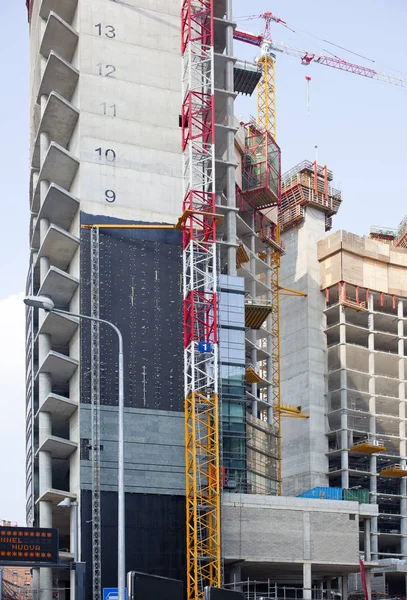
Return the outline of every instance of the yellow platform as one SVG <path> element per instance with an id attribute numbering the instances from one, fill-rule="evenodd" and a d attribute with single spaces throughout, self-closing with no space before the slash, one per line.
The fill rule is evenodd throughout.
<path id="1" fill-rule="evenodd" d="M 384 445 L 380 444 L 374 444 L 368 441 L 365 441 L 354 444 L 349 451 L 351 452 L 367 454 L 372 454 L 385 451 L 387 449 Z"/>
<path id="2" fill-rule="evenodd" d="M 387 467 L 380 472 L 379 475 L 385 477 L 392 477 L 396 478 L 407 477 L 407 465 L 403 466 L 399 464 L 395 464 L 388 467 Z"/>
<path id="3" fill-rule="evenodd" d="M 252 329 L 259 329 L 267 318 L 272 312 L 272 305 L 267 305 L 252 303 L 246 303 L 245 306 L 245 327 Z"/>
<path id="4" fill-rule="evenodd" d="M 305 418 L 305 419 L 309 418 L 309 415 L 307 415 L 301 412 L 301 406 L 296 406 L 290 405 L 282 404 L 277 408 L 274 409 L 278 412 L 279 412 L 281 416 L 293 417 L 300 418 Z"/>
<path id="5" fill-rule="evenodd" d="M 237 249 L 236 252 L 236 256 L 237 268 L 238 268 L 244 263 L 249 262 L 250 259 L 248 254 L 246 250 L 242 244 L 240 244 Z"/>
<path id="6" fill-rule="evenodd" d="M 249 384 L 259 383 L 262 382 L 262 378 L 260 377 L 252 366 L 248 366 L 246 369 L 246 383 Z"/>

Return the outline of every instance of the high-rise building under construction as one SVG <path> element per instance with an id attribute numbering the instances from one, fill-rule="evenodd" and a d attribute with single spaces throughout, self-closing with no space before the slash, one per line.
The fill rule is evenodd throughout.
<path id="1" fill-rule="evenodd" d="M 214 565 L 214 581 L 246 578 L 288 582 L 304 588 L 304 597 L 310 598 L 313 583 L 343 576 L 342 590 L 346 590 L 345 575 L 358 569 L 359 530 L 364 522 L 364 547 L 379 529 L 376 507 L 344 501 L 320 507 L 320 500 L 281 498 L 281 416 L 292 415 L 284 442 L 284 468 L 289 494 L 329 483 L 328 459 L 332 465 L 340 456 L 341 469 L 352 477 L 345 433 L 333 437 L 339 408 L 332 408 L 329 431 L 326 429 L 326 377 L 335 353 L 327 355 L 324 335 L 334 336 L 348 326 L 343 319 L 325 332 L 325 314 L 343 314 L 343 285 L 364 287 L 340 276 L 340 296 L 320 292 L 337 284 L 320 278 L 316 247 L 338 210 L 342 195 L 331 187 L 332 174 L 327 168 L 304 162 L 282 178 L 280 149 L 268 131 L 234 118 L 235 95 L 252 93 L 262 75 L 256 65 L 240 64 L 233 55 L 232 0 L 33 0 L 29 3 L 31 62 L 31 247 L 27 294 L 51 297 L 57 308 L 113 321 L 123 333 L 125 346 L 125 490 L 127 568 L 184 579 L 193 555 L 200 575 L 188 579 L 189 598 L 201 598 L 206 561 Z M 27 312 L 27 520 L 30 525 L 60 528 L 60 560 L 71 562 L 75 535 L 73 516 L 57 505 L 66 497 L 80 504 L 80 558 L 86 562 L 89 597 L 100 600 L 102 587 L 116 586 L 118 425 L 116 340 L 110 330 L 80 322 L 76 318 L 29 309 Z M 34 583 L 48 599 L 54 584 L 51 569 L 34 572 Z M 281 302 L 283 402 L 280 401 L 280 286 L 295 295 Z M 342 386 L 328 397 L 331 408 L 340 402 L 341 415 L 347 414 Z M 324 534 L 335 521 L 336 553 Z M 341 417 L 337 430 L 347 431 L 354 416 Z M 369 427 L 374 428 L 373 400 L 369 400 Z M 369 283 L 372 293 L 393 294 Z M 349 314 L 366 319 L 366 308 Z M 340 487 L 353 487 L 353 480 L 344 478 Z M 220 495 L 224 498 L 220 524 Z"/>
<path id="2" fill-rule="evenodd" d="M 214 363 L 223 401 L 222 426 L 224 431 L 223 478 L 226 486 L 235 491 L 277 492 L 277 435 L 266 415 L 266 366 L 261 375 L 258 366 L 267 362 L 269 330 L 258 330 L 271 311 L 259 298 L 271 293 L 266 255 L 277 246 L 271 223 L 255 209 L 279 204 L 280 151 L 269 135 L 236 123 L 232 105 L 236 94 L 231 43 L 233 28 L 224 1 L 211 2 L 211 63 L 204 63 L 212 107 L 207 116 L 186 106 L 186 97 L 197 104 L 199 91 L 186 92 L 181 90 L 181 21 L 178 2 L 47 1 L 30 2 L 31 70 L 31 260 L 26 293 L 51 296 L 56 307 L 113 321 L 123 331 L 125 346 L 125 468 L 127 539 L 136 538 L 143 544 L 128 544 L 127 563 L 165 575 L 184 577 L 185 561 L 184 341 L 185 335 L 183 308 L 183 248 L 187 234 L 203 226 L 199 219 L 186 230 L 185 220 L 194 219 L 194 205 L 189 211 L 185 201 L 192 186 L 215 198 L 218 242 L 211 266 L 219 291 L 219 323 L 207 346 L 220 337 L 220 352 Z M 80 502 L 82 556 L 93 567 L 87 571 L 96 598 L 114 571 L 117 476 L 117 374 L 115 341 L 111 332 L 61 315 L 37 313 L 30 309 L 27 315 L 28 376 L 27 381 L 27 522 L 60 528 L 61 545 L 70 561 L 70 528 L 65 511 L 57 504 L 67 496 Z M 242 191 L 237 215 L 235 169 L 248 144 L 248 168 L 262 173 L 248 201 Z M 210 133 L 202 144 L 211 146 L 210 165 L 197 162 L 195 146 L 189 157 L 185 132 L 193 128 L 193 144 L 198 145 L 199 116 Z M 260 76 L 256 68 L 237 70 L 242 92 L 252 91 Z M 246 353 L 250 353 L 250 401 L 257 407 L 247 422 L 245 379 Z M 253 321 L 253 334 L 245 347 L 245 318 Z M 41 587 L 52 588 L 49 570 L 41 571 Z M 211 183 L 195 181 L 208 172 Z M 245 294 L 249 291 L 251 300 L 245 314 Z M 258 340 L 263 340 L 260 358 L 257 354 Z M 239 190 L 245 188 L 239 173 Z"/>

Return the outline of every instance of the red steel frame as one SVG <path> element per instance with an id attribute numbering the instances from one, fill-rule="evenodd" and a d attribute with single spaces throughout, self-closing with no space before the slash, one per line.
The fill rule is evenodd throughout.
<path id="1" fill-rule="evenodd" d="M 185 434 L 186 456 L 186 527 L 187 549 L 187 600 L 203 600 L 205 586 L 220 587 L 222 581 L 220 527 L 220 492 L 218 377 L 217 294 L 215 179 L 214 44 L 213 0 L 183 0 L 181 12 L 181 46 L 183 69 L 183 101 L 181 114 L 184 194 L 183 199 L 183 212 L 181 220 L 183 251 Z"/>

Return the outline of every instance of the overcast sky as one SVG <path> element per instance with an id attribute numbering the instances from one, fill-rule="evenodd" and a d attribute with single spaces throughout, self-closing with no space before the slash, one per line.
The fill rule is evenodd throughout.
<path id="1" fill-rule="evenodd" d="M 314 160 L 317 144 L 319 161 L 334 171 L 336 184 L 343 190 L 344 201 L 339 214 L 334 220 L 334 229 L 342 228 L 360 234 L 367 234 L 370 224 L 396 227 L 407 211 L 405 189 L 407 121 L 406 116 L 407 90 L 318 65 L 303 67 L 296 58 L 278 55 L 276 68 L 277 88 L 277 139 L 282 149 L 283 170 L 287 170 L 304 159 Z M 0 163 L 3 217 L 0 241 L 0 331 L 0 517 L 25 523 L 24 378 L 24 312 L 22 302 L 28 259 L 28 214 L 29 133 L 28 122 L 28 31 L 25 0 L 0 0 L 0 18 L 3 25 L 0 43 L 2 62 L 0 105 L 1 136 Z M 355 0 L 303 2 L 299 0 L 235 0 L 235 17 L 271 10 L 287 22 L 296 34 L 280 25 L 273 26 L 273 39 L 308 51 L 341 56 L 351 62 L 363 64 L 379 71 L 391 72 L 405 77 L 407 3 L 403 0 Z M 256 112 L 255 97 L 239 99 L 235 111 L 245 119 Z M 238 43 L 235 47 L 235 56 L 249 60 L 255 57 L 257 49 Z M 262 28 L 262 21 L 239 21 L 239 28 L 256 33 Z M 310 76 L 311 104 L 307 110 L 305 75 Z M 347 53 L 338 46 L 351 50 L 356 54 Z"/>

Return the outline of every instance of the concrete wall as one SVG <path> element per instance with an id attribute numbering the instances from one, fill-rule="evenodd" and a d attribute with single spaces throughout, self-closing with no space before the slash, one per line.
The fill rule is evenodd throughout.
<path id="1" fill-rule="evenodd" d="M 359 556 L 359 505 L 355 502 L 333 501 L 235 494 L 237 495 L 224 497 L 222 505 L 223 535 L 223 551 L 225 560 L 236 560 L 243 559 L 249 562 L 271 563 L 276 562 L 297 562 L 310 561 L 316 563 L 329 563 L 333 565 L 357 565 Z"/>
<path id="2" fill-rule="evenodd" d="M 329 287 L 340 281 L 364 287 L 376 291 L 403 296 L 407 296 L 407 250 L 343 231 L 339 231 L 326 238 L 318 243 L 318 258 L 320 262 L 321 285 L 322 289 Z"/>
<path id="3" fill-rule="evenodd" d="M 80 187 L 81 209 L 89 213 L 115 216 L 119 218 L 155 222 L 175 222 L 180 214 L 182 199 L 181 172 L 181 136 L 178 120 L 181 104 L 181 77 L 179 4 L 177 0 L 154 2 L 147 0 L 127 2 L 113 2 L 105 0 L 78 1 L 78 28 L 80 32 L 80 49 L 77 63 L 81 74 L 79 91 L 80 119 Z M 114 203 L 107 201 L 113 197 L 112 191 L 115 195 Z"/>
<path id="4" fill-rule="evenodd" d="M 325 392 L 325 349 L 326 343 L 324 333 L 324 297 L 320 290 L 319 269 L 317 254 L 317 243 L 325 236 L 325 216 L 323 212 L 307 206 L 304 221 L 296 228 L 292 228 L 282 234 L 282 240 L 286 250 L 281 260 L 280 285 L 307 293 L 307 297 L 292 297 L 281 295 L 281 395 L 283 403 L 302 407 L 302 411 L 309 415 L 309 419 L 282 418 L 283 454 L 282 458 L 283 474 L 283 490 L 285 494 L 295 495 L 313 487 L 327 485 L 327 459 Z"/>

